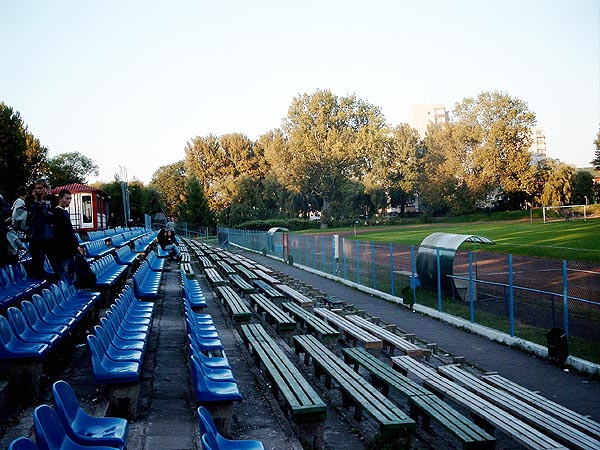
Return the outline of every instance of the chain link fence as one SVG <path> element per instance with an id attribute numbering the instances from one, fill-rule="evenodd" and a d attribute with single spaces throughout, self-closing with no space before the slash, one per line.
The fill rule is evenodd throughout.
<path id="1" fill-rule="evenodd" d="M 418 247 L 393 244 L 386 245 L 352 239 L 351 235 L 337 236 L 331 233 L 303 234 L 284 232 L 264 232 L 222 229 L 222 240 L 280 258 L 287 262 L 304 266 L 383 292 L 403 298 L 404 303 L 419 303 L 436 309 L 510 334 L 545 346 L 551 330 L 559 330 L 568 336 L 569 353 L 600 364 L 600 263 L 576 262 L 492 253 L 480 249 L 469 250 L 465 243 L 454 255 L 451 293 L 435 289 L 419 287 L 416 265 Z"/>

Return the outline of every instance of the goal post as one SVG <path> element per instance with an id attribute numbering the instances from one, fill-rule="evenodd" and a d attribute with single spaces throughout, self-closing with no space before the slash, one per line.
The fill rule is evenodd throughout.
<path id="1" fill-rule="evenodd" d="M 566 206 L 546 206 L 542 207 L 543 211 L 543 222 L 545 223 L 550 221 L 565 220 L 565 221 L 574 220 L 578 218 L 583 218 L 584 221 L 587 220 L 587 205 L 568 205 Z"/>

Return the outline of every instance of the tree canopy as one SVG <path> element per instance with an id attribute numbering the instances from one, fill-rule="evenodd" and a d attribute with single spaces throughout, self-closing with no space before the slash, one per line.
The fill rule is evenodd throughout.
<path id="1" fill-rule="evenodd" d="M 47 163 L 48 171 L 48 180 L 52 186 L 60 186 L 75 183 L 87 184 L 89 175 L 97 176 L 99 173 L 98 166 L 89 158 L 78 152 L 69 152 L 60 154 L 55 157 L 49 159 Z"/>

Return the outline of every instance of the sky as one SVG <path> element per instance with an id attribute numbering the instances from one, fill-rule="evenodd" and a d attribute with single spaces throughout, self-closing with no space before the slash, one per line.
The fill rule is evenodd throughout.
<path id="1" fill-rule="evenodd" d="M 413 104 L 443 103 L 450 112 L 455 104 L 486 91 L 500 91 L 525 102 L 545 131 L 548 156 L 579 167 L 590 166 L 600 122 L 600 0 L 305 0 L 301 1 L 115 0 L 0 0 L 0 100 L 18 112 L 30 131 L 49 151 L 49 157 L 74 150 L 94 160 L 101 172 L 89 181 L 114 181 L 115 175 L 148 183 L 157 169 L 185 158 L 185 145 L 196 136 L 242 133 L 253 140 L 280 126 L 294 98 L 326 89 L 338 96 L 353 95 L 380 108 L 390 126 L 408 121 Z"/>

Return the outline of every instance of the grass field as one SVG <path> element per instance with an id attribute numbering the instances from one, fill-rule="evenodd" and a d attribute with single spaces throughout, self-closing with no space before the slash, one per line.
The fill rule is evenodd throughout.
<path id="1" fill-rule="evenodd" d="M 493 240 L 496 245 L 481 245 L 485 251 L 501 253 L 578 261 L 600 262 L 600 219 L 594 219 L 543 223 L 538 221 L 530 222 L 526 220 L 459 223 L 426 224 L 365 228 L 357 228 L 356 239 L 385 243 L 394 243 L 418 246 L 427 235 L 436 232 L 440 232 L 486 236 Z M 465 248 L 473 248 L 473 243 L 464 243 Z"/>

